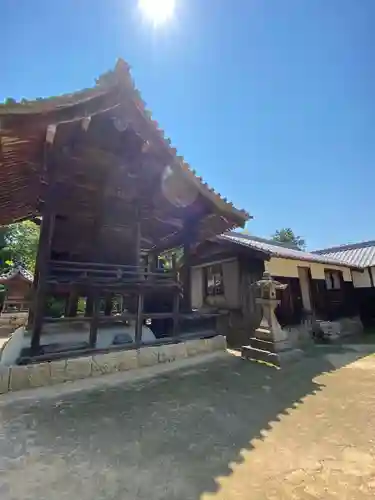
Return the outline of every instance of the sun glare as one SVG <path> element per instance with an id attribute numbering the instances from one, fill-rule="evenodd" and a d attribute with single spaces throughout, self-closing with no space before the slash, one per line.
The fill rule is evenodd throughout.
<path id="1" fill-rule="evenodd" d="M 147 18 L 155 25 L 163 24 L 173 17 L 175 5 L 175 0 L 138 0 L 138 4 L 141 11 L 143 15 Z"/>

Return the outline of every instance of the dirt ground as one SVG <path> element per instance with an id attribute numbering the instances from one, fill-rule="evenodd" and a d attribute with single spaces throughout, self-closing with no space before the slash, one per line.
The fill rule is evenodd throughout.
<path id="1" fill-rule="evenodd" d="M 201 365 L 162 375 L 153 379 L 30 401 L 21 400 L 0 402 L 0 500 L 57 500 L 77 498 L 81 500 L 191 500 L 325 499 L 355 500 L 375 498 L 375 366 L 374 345 L 317 348 L 300 362 L 286 369 L 278 370 L 240 359 L 232 355 Z"/>

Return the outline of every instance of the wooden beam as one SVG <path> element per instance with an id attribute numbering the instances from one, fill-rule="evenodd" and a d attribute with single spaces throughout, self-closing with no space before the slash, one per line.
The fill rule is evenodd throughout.
<path id="1" fill-rule="evenodd" d="M 31 216 L 30 221 L 34 223 L 38 226 L 41 226 L 41 219 L 37 217 L 32 217 Z"/>
<path id="2" fill-rule="evenodd" d="M 154 219 L 159 222 L 163 224 L 165 224 L 173 226 L 179 229 L 182 229 L 183 227 L 183 221 L 180 219 L 173 218 L 171 217 L 167 217 L 155 216 Z"/>
<path id="3" fill-rule="evenodd" d="M 188 241 L 192 244 L 196 242 L 197 237 L 198 233 L 198 227 L 205 213 L 200 213 L 202 214 L 197 214 L 192 218 L 184 221 L 183 229 L 178 230 L 159 240 L 155 246 L 151 250 L 159 253 L 159 254 L 170 249 L 180 247 Z"/>

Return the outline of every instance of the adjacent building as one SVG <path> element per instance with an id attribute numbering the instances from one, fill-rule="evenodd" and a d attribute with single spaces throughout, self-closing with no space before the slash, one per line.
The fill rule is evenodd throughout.
<path id="1" fill-rule="evenodd" d="M 358 312 L 353 283 L 353 272 L 363 273 L 362 269 L 357 265 L 326 256 L 303 251 L 272 241 L 235 232 L 228 232 L 196 247 L 192 263 L 191 279 L 193 306 L 201 310 L 216 308 L 220 310 L 225 309 L 230 312 L 232 324 L 239 333 L 241 329 L 244 337 L 248 336 L 249 330 L 258 326 L 260 319 L 260 313 L 255 302 L 257 291 L 253 284 L 261 278 L 263 271 L 267 271 L 279 281 L 289 285 L 280 297 L 281 303 L 277 310 L 279 321 L 284 325 L 293 325 L 301 323 L 307 317 L 313 315 L 319 319 L 332 321 L 347 316 L 355 316 Z"/>
<path id="2" fill-rule="evenodd" d="M 0 284 L 5 287 L 5 294 L 2 309 L 3 313 L 28 311 L 31 299 L 31 288 L 33 281 L 33 275 L 23 267 L 19 266 L 13 268 L 6 272 L 0 275 Z"/>
<path id="3" fill-rule="evenodd" d="M 353 284 L 355 289 L 355 293 L 360 309 L 362 318 L 365 323 L 373 323 L 375 319 L 375 240 L 339 246 L 320 250 L 313 253 L 321 256 L 338 260 L 357 267 L 357 270 L 353 269 L 352 274 Z"/>

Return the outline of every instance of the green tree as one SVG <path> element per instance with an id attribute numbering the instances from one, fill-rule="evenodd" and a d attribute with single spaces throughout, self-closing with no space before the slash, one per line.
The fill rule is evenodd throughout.
<path id="1" fill-rule="evenodd" d="M 173 249 L 167 251 L 163 253 L 159 257 L 159 261 L 161 261 L 164 268 L 167 269 L 172 269 L 172 256 L 174 253 L 176 261 L 176 266 L 179 267 L 183 261 L 183 249 L 184 248 L 181 247 Z"/>
<path id="2" fill-rule="evenodd" d="M 11 254 L 8 245 L 8 238 L 10 231 L 11 230 L 7 227 L 0 227 L 0 274 L 6 270 L 11 264 Z"/>
<path id="3" fill-rule="evenodd" d="M 1 233 L 3 240 L 3 247 L 0 251 L 4 254 L 2 257 L 2 265 L 5 267 L 10 260 L 13 264 L 21 265 L 32 272 L 34 271 L 39 239 L 39 227 L 34 223 L 30 221 L 27 221 L 13 224 L 1 229 L 0 236 L 0 248 L 1 246 Z"/>
<path id="4" fill-rule="evenodd" d="M 296 235 L 291 228 L 283 228 L 276 231 L 272 237 L 272 240 L 290 245 L 298 249 L 303 250 L 306 248 L 306 244 L 305 240 L 301 237 Z"/>
<path id="5" fill-rule="evenodd" d="M 17 101 L 13 98 L 9 97 L 5 99 L 4 104 L 5 105 L 12 105 L 17 104 Z"/>

